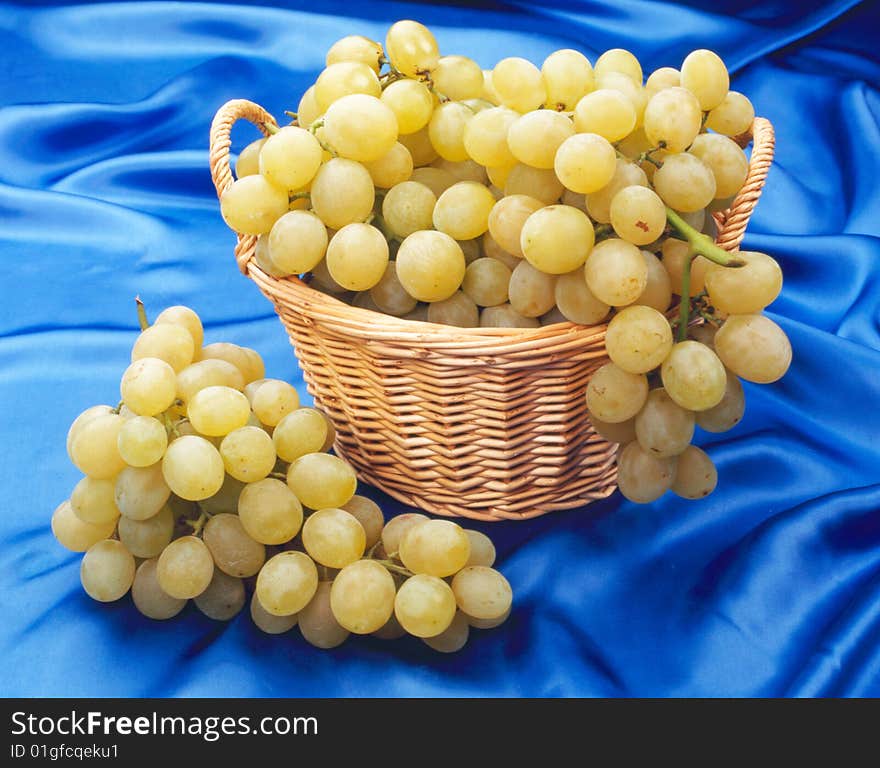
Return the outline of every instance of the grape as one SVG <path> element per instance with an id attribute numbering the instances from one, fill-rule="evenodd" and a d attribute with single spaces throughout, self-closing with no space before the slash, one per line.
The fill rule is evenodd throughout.
<path id="1" fill-rule="evenodd" d="M 177 397 L 185 403 L 189 402 L 197 392 L 209 386 L 224 386 L 239 390 L 244 389 L 245 379 L 241 372 L 235 365 L 223 359 L 207 358 L 191 364 L 177 375 Z"/>
<path id="2" fill-rule="evenodd" d="M 513 271 L 509 284 L 510 305 L 515 312 L 524 317 L 536 318 L 546 313 L 555 303 L 555 291 L 556 277 L 537 269 L 528 261 L 523 260 Z"/>
<path id="3" fill-rule="evenodd" d="M 364 164 L 370 175 L 376 187 L 387 189 L 410 179 L 413 171 L 413 161 L 409 150 L 401 143 L 395 142 L 391 149 L 378 159 Z"/>
<path id="4" fill-rule="evenodd" d="M 188 434 L 171 442 L 162 461 L 162 473 L 165 481 L 173 493 L 186 500 L 199 501 L 210 497 L 219 491 L 223 483 L 225 475 L 224 463 L 216 447 L 205 438 Z"/>
<path id="5" fill-rule="evenodd" d="M 711 408 L 700 412 L 696 414 L 696 423 L 707 432 L 718 433 L 727 431 L 735 426 L 743 417 L 745 406 L 743 387 L 739 380 L 732 372 L 727 371 L 727 382 L 725 392 L 720 402 Z"/>
<path id="6" fill-rule="evenodd" d="M 389 253 L 388 244 L 383 235 L 376 227 L 363 223 L 353 223 L 343 227 L 333 236 L 327 249 L 326 264 L 336 283 L 350 290 L 363 291 L 370 289 L 379 282 L 384 273 L 389 261 Z"/>
<path id="7" fill-rule="evenodd" d="M 511 277 L 511 270 L 499 261 L 489 257 L 479 258 L 468 265 L 465 274 L 462 284 L 462 291 L 476 304 L 482 307 L 500 305 L 508 300 L 508 287 Z"/>
<path id="8" fill-rule="evenodd" d="M 158 560 L 154 557 L 141 563 L 135 574 L 131 588 L 132 599 L 137 610 L 145 617 L 156 620 L 166 620 L 172 618 L 180 613 L 186 605 L 186 600 L 169 596 L 162 589 L 158 580 Z"/>
<path id="9" fill-rule="evenodd" d="M 240 179 L 246 176 L 254 175 L 259 173 L 259 157 L 262 146 L 266 143 L 266 138 L 264 137 L 249 144 L 242 150 L 237 159 L 235 166 L 235 176 Z"/>
<path id="10" fill-rule="evenodd" d="M 204 528 L 203 535 L 204 542 L 210 551 L 216 566 L 225 573 L 237 578 L 245 578 L 255 575 L 260 569 L 265 561 L 266 554 L 264 545 L 249 536 L 242 522 L 237 515 L 222 513 L 210 518 Z"/>
<path id="11" fill-rule="evenodd" d="M 324 117 L 324 134 L 328 143 L 340 156 L 353 160 L 366 163 L 376 161 L 388 152 L 397 143 L 398 131 L 397 120 L 393 110 L 377 97 L 381 94 L 369 95 L 357 93 L 341 97 L 329 106 Z"/>
<path id="12" fill-rule="evenodd" d="M 328 435 L 328 428 L 327 421 L 321 413 L 311 408 L 301 408 L 287 414 L 276 426 L 271 437 L 276 452 L 283 461 L 291 462 L 306 454 L 322 451 Z"/>
<path id="13" fill-rule="evenodd" d="M 470 546 L 470 554 L 464 566 L 481 566 L 490 567 L 494 564 L 496 556 L 495 546 L 489 537 L 478 531 L 471 529 L 465 529 L 465 533 L 468 538 Z"/>
<path id="14" fill-rule="evenodd" d="M 418 22 L 410 20 L 402 20 L 392 25 L 386 36 L 385 49 L 392 66 L 409 77 L 418 77 L 434 69 L 437 65 L 439 58 L 439 52 L 436 40 L 428 28 Z"/>
<path id="15" fill-rule="evenodd" d="M 114 492 L 115 504 L 121 514 L 133 520 L 145 520 L 158 514 L 169 498 L 171 491 L 163 476 L 162 464 L 158 462 L 152 466 L 140 468 L 136 467 L 127 467 L 120 472 L 115 481 Z"/>
<path id="16" fill-rule="evenodd" d="M 360 62 L 345 61 L 332 64 L 326 67 L 318 77 L 315 83 L 314 97 L 317 108 L 323 113 L 328 112 L 331 105 L 348 95 L 368 95 L 378 99 L 382 93 L 377 73 L 369 66 Z"/>
<path id="17" fill-rule="evenodd" d="M 409 181 L 417 182 L 429 188 L 436 198 L 459 180 L 449 171 L 444 168 L 440 168 L 431 166 L 414 169 Z"/>
<path id="18" fill-rule="evenodd" d="M 98 415 L 80 425 L 76 433 L 70 449 L 71 458 L 76 467 L 85 474 L 97 480 L 113 478 L 126 466 L 118 450 L 118 435 L 125 421 L 120 415 L 112 413 Z"/>
<path id="19" fill-rule="evenodd" d="M 154 321 L 154 325 L 169 324 L 176 325 L 185 328 L 190 334 L 194 342 L 194 348 L 199 349 L 203 342 L 203 327 L 198 314 L 188 307 L 178 305 L 169 307 L 160 312 Z"/>
<path id="20" fill-rule="evenodd" d="M 544 207 L 544 203 L 533 197 L 518 194 L 507 196 L 496 202 L 489 216 L 488 223 L 489 232 L 496 243 L 506 252 L 520 258 L 524 255 L 521 246 L 521 233 L 526 220 L 534 213 Z"/>
<path id="21" fill-rule="evenodd" d="M 666 226 L 666 208 L 659 196 L 651 189 L 641 186 L 629 186 L 619 191 L 612 200 L 609 212 L 612 226 L 619 237 L 636 245 L 646 245 L 655 241 L 662 236 Z"/>
<path id="22" fill-rule="evenodd" d="M 465 566 L 470 556 L 470 541 L 462 528 L 453 522 L 445 520 L 429 520 L 410 527 L 402 536 L 399 546 L 399 556 L 405 567 L 415 573 L 424 573 L 434 576 L 442 577 L 454 575 Z"/>
<path id="23" fill-rule="evenodd" d="M 657 499 L 670 489 L 675 477 L 676 467 L 676 458 L 662 458 L 653 456 L 642 448 L 638 442 L 632 442 L 623 448 L 618 457 L 618 488 L 626 499 L 638 503 L 649 503 Z"/>
<path id="24" fill-rule="evenodd" d="M 483 166 L 471 159 L 455 162 L 446 160 L 442 158 L 437 158 L 432 163 L 430 167 L 447 173 L 452 177 L 454 183 L 464 181 L 475 182 L 485 186 L 488 182 L 487 171 Z"/>
<path id="25" fill-rule="evenodd" d="M 340 625 L 349 631 L 358 634 L 367 634 L 380 630 L 388 621 L 393 613 L 396 592 L 394 581 L 389 572 L 379 563 L 369 560 L 360 560 L 344 566 L 333 582 L 330 592 L 330 606 L 333 614 Z"/>
<path id="26" fill-rule="evenodd" d="M 494 89 L 503 105 L 518 112 L 523 113 L 537 109 L 545 102 L 547 95 L 541 73 L 535 65 L 525 59 L 517 57 L 509 57 L 498 62 L 492 72 L 492 82 Z"/>
<path id="27" fill-rule="evenodd" d="M 146 358 L 157 358 L 163 360 L 178 372 L 193 362 L 195 346 L 192 335 L 185 326 L 169 323 L 163 323 L 146 328 L 140 333 L 132 349 L 131 362 Z"/>
<path id="28" fill-rule="evenodd" d="M 688 336 L 693 339 L 713 349 L 714 349 L 714 338 L 717 332 L 718 328 L 710 323 L 707 322 L 697 325 L 690 326 L 688 330 Z"/>
<path id="29" fill-rule="evenodd" d="M 120 541 L 108 539 L 93 544 L 86 552 L 81 563 L 80 576 L 83 588 L 92 599 L 102 602 L 110 602 L 120 599 L 129 591 L 135 576 L 135 559 Z"/>
<path id="30" fill-rule="evenodd" d="M 578 133 L 565 140 L 558 149 L 555 159 L 555 171 L 559 179 L 567 189 L 580 193 L 587 194 L 595 192 L 606 186 L 612 179 L 616 170 L 616 157 L 614 149 L 606 139 L 594 133 Z"/>
<path id="31" fill-rule="evenodd" d="M 668 206 L 684 212 L 692 212 L 706 207 L 714 199 L 716 192 L 715 179 L 709 166 L 693 154 L 686 153 L 668 155 L 664 160 L 662 167 L 656 170 L 653 179 L 655 190 Z M 663 90 L 658 96 L 668 92 Z"/>
<path id="32" fill-rule="evenodd" d="M 472 299 L 461 291 L 457 291 L 447 299 L 429 304 L 427 316 L 428 322 L 459 327 L 477 327 L 479 323 L 479 309 Z"/>
<path id="33" fill-rule="evenodd" d="M 434 88 L 445 97 L 454 101 L 462 101 L 481 97 L 483 89 L 483 72 L 479 65 L 471 59 L 463 56 L 445 56 L 440 58 L 431 74 Z"/>
<path id="34" fill-rule="evenodd" d="M 390 262 L 380 280 L 370 291 L 370 296 L 381 311 L 387 314 L 399 317 L 415 309 L 417 301 L 407 293 L 397 276 L 396 262 Z"/>
<path id="35" fill-rule="evenodd" d="M 312 599 L 298 614 L 298 624 L 304 638 L 309 644 L 322 649 L 329 649 L 339 646 L 346 640 L 350 633 L 337 621 L 331 606 L 332 583 L 325 581 L 319 583 Z"/>
<path id="36" fill-rule="evenodd" d="M 221 215 L 228 226 L 235 231 L 244 234 L 257 235 L 269 232 L 276 220 L 288 210 L 289 202 L 288 191 L 284 188 L 275 185 L 259 174 L 238 178 L 220 197 Z"/>
<path id="37" fill-rule="evenodd" d="M 198 391 L 190 400 L 187 407 L 187 415 L 194 428 L 202 435 L 217 437 L 223 436 L 247 424 L 250 413 L 250 404 L 244 394 L 234 388 L 223 386 L 210 386 Z"/>
<path id="38" fill-rule="evenodd" d="M 299 397 L 295 388 L 286 382 L 274 379 L 267 379 L 258 387 L 254 391 L 251 397 L 249 406 L 261 423 L 274 428 L 285 415 L 299 408 Z"/>
<path id="39" fill-rule="evenodd" d="M 154 416 L 168 409 L 174 402 L 177 391 L 177 384 L 174 370 L 166 361 L 156 358 L 147 357 L 131 362 L 121 378 L 120 391 L 123 402 L 135 413 L 145 416 Z"/>
<path id="40" fill-rule="evenodd" d="M 462 181 L 453 185 L 440 195 L 433 210 L 433 224 L 436 229 L 458 240 L 467 240 L 481 236 L 488 228 L 488 217 L 496 201 L 491 192 L 484 185 L 471 181 Z"/>
<path id="41" fill-rule="evenodd" d="M 423 638 L 423 642 L 434 650 L 443 653 L 454 653 L 462 649 L 468 640 L 469 632 L 469 628 L 467 617 L 458 610 L 448 628 L 438 635 L 427 638 Z"/>
<path id="42" fill-rule="evenodd" d="M 169 595 L 181 599 L 187 599 L 195 597 L 203 592 L 210 583 L 214 570 L 214 563 L 208 548 L 202 540 L 194 536 L 184 536 L 174 541 L 166 547 L 158 558 L 157 572 L 160 588 Z"/>
<path id="43" fill-rule="evenodd" d="M 260 571 L 256 582 L 256 595 L 260 604 L 266 612 L 275 616 L 289 616 L 297 613 L 307 606 L 314 596 L 318 587 L 318 578 L 316 566 L 310 557 L 302 552 L 287 551 L 276 555 L 268 560 Z"/>
<path id="44" fill-rule="evenodd" d="M 701 134 L 695 139 L 688 152 L 698 157 L 710 168 L 716 184 L 715 197 L 725 199 L 735 196 L 742 188 L 749 173 L 749 162 L 745 153 L 732 139 L 716 134 Z"/>
<path id="45" fill-rule="evenodd" d="M 727 268 L 711 264 L 705 274 L 705 286 L 713 306 L 721 312 L 732 314 L 751 314 L 759 312 L 775 300 L 781 290 L 783 278 L 779 265 L 771 256 L 757 252 L 739 252 L 734 255 L 745 262 L 745 266 L 737 268 Z"/>
<path id="46" fill-rule="evenodd" d="M 269 634 L 282 634 L 288 631 L 297 624 L 298 619 L 298 615 L 294 614 L 286 616 L 276 616 L 267 612 L 260 603 L 257 597 L 256 592 L 251 596 L 250 607 L 250 615 L 255 625 L 263 632 Z"/>
<path id="47" fill-rule="evenodd" d="M 745 133 L 751 128 L 754 118 L 754 108 L 749 99 L 739 92 L 729 91 L 719 105 L 708 112 L 706 127 L 725 136 L 737 136 Z"/>
<path id="48" fill-rule="evenodd" d="M 354 160 L 338 157 L 328 161 L 320 168 L 310 189 L 310 198 L 314 212 L 326 226 L 337 230 L 350 223 L 365 221 L 372 211 L 375 198 L 375 190 L 369 173 L 364 166 Z"/>
<path id="49" fill-rule="evenodd" d="M 415 181 L 407 181 L 394 186 L 386 194 L 382 204 L 382 214 L 386 223 L 393 233 L 401 238 L 405 238 L 417 231 L 431 229 L 433 225 L 433 212 L 437 201 L 433 192 L 425 185 Z"/>
<path id="50" fill-rule="evenodd" d="M 381 628 L 371 635 L 383 640 L 395 640 L 405 636 L 407 633 L 400 624 L 393 613 L 387 623 Z"/>
<path id="51" fill-rule="evenodd" d="M 236 367 L 241 374 L 245 384 L 250 383 L 253 379 L 258 377 L 251 377 L 252 372 L 250 362 L 244 348 L 234 344 L 222 342 L 210 344 L 202 348 L 200 357 L 201 361 L 213 359 L 222 360 Z"/>
<path id="52" fill-rule="evenodd" d="M 717 405 L 723 396 L 726 388 L 726 375 L 724 366 L 718 356 L 709 348 L 695 341 L 689 340 L 675 344 L 661 367 L 661 376 L 664 387 L 671 398 L 684 409 L 695 411 L 702 411 Z"/>
<path id="53" fill-rule="evenodd" d="M 465 258 L 466 264 L 469 264 L 483 256 L 480 237 L 475 239 L 463 240 L 458 241 L 459 245 L 462 249 Z"/>
<path id="54" fill-rule="evenodd" d="M 414 165 L 416 168 L 427 165 L 439 157 L 438 153 L 431 142 L 429 130 L 427 124 L 425 127 L 411 134 L 401 135 L 397 138 L 410 152 L 412 156 Z"/>
<path id="55" fill-rule="evenodd" d="M 321 261 L 327 248 L 328 238 L 326 228 L 321 220 L 311 212 L 297 210 L 287 212 L 276 221 L 269 234 L 267 241 L 269 259 L 279 272 L 285 274 L 300 274 L 310 271 Z"/>
<path id="56" fill-rule="evenodd" d="M 506 621 L 510 613 L 510 608 L 508 611 L 501 616 L 493 619 L 478 619 L 467 615 L 462 612 L 471 628 L 482 629 L 490 629 L 498 627 Z"/>
<path id="57" fill-rule="evenodd" d="M 587 284 L 590 290 L 597 299 L 611 306 L 625 306 L 636 300 L 643 292 L 647 284 L 647 267 L 638 247 L 617 238 L 608 238 L 594 246 L 587 259 L 584 272 Z"/>
<path id="58" fill-rule="evenodd" d="M 307 128 L 321 116 L 323 110 L 318 107 L 315 95 L 315 86 L 311 85 L 304 93 L 297 106 L 297 124 L 302 127 Z"/>
<path id="59" fill-rule="evenodd" d="M 364 554 L 366 543 L 364 529 L 355 517 L 342 509 L 334 508 L 323 508 L 313 514 L 305 520 L 302 531 L 302 539 L 307 553 L 317 562 L 332 568 L 343 568 L 361 558 Z"/>
<path id="60" fill-rule="evenodd" d="M 511 166 L 517 161 L 507 143 L 509 129 L 519 117 L 518 113 L 506 107 L 495 107 L 481 111 L 465 124 L 463 136 L 464 147 L 469 157 L 484 166 Z"/>
<path id="61" fill-rule="evenodd" d="M 647 373 L 660 365 L 670 352 L 673 343 L 671 329 L 668 321 L 662 313 L 650 307 L 637 305 L 621 309 L 610 322 L 606 332 L 606 350 L 613 363 L 629 373 Z"/>
<path id="62" fill-rule="evenodd" d="M 370 549 L 380 540 L 384 523 L 384 518 L 380 507 L 372 500 L 363 496 L 355 495 L 348 501 L 341 508 L 357 519 L 365 531 L 365 548 Z"/>
<path id="63" fill-rule="evenodd" d="M 553 205 L 536 210 L 524 223 L 521 233 L 521 247 L 525 257 L 531 265 L 542 272 L 555 275 L 567 273 L 584 265 L 593 247 L 594 239 L 594 232 L 592 224 L 586 214 L 578 209 L 564 205 Z"/>
<path id="64" fill-rule="evenodd" d="M 541 326 L 546 326 L 561 323 L 569 322 L 567 318 L 562 313 L 556 305 L 555 307 L 540 317 L 539 319 Z M 583 279 L 582 274 L 580 279 Z"/>
<path id="65" fill-rule="evenodd" d="M 548 205 L 558 201 L 564 190 L 563 186 L 552 169 L 538 169 L 519 163 L 511 168 L 506 180 L 503 192 L 505 196 L 524 195 L 535 198 Z"/>
<path id="66" fill-rule="evenodd" d="M 657 92 L 650 98 L 645 109 L 644 120 L 644 128 L 646 136 L 653 146 L 663 146 L 668 152 L 679 153 L 687 149 L 698 135 L 702 124 L 702 113 L 698 99 L 687 89 L 680 87 L 670 87 Z"/>
<path id="67" fill-rule="evenodd" d="M 481 566 L 468 566 L 456 574 L 452 581 L 452 591 L 459 609 L 468 615 L 478 619 L 495 619 L 501 617 L 512 607 L 512 590 L 506 578 L 498 571 L 492 568 Z"/>
<path id="68" fill-rule="evenodd" d="M 423 303 L 419 303 L 413 311 L 405 315 L 400 319 L 419 322 L 427 322 L 427 304 Z"/>
<path id="69" fill-rule="evenodd" d="M 511 270 L 521 261 L 521 258 L 509 253 L 502 248 L 493 237 L 491 232 L 487 232 L 481 239 L 482 252 L 484 256 L 495 259 L 505 265 Z M 518 245 L 518 235 L 517 237 L 517 247 Z M 521 234 L 521 223 L 520 225 L 520 232 Z"/>
<path id="70" fill-rule="evenodd" d="M 428 125 L 428 130 L 431 143 L 439 156 L 451 161 L 462 161 L 468 159 L 468 153 L 464 144 L 464 135 L 467 125 L 474 117 L 474 113 L 462 103 L 452 101 L 441 104 L 434 110 Z"/>
<path id="71" fill-rule="evenodd" d="M 287 477 L 287 484 L 302 504 L 312 509 L 338 508 L 350 500 L 356 490 L 357 480 L 355 473 L 351 466 L 338 457 L 322 453 L 313 453 L 301 457 L 290 465 Z"/>
<path id="72" fill-rule="evenodd" d="M 551 54 L 544 60 L 541 70 L 546 92 L 546 103 L 553 108 L 566 111 L 572 111 L 580 99 L 594 88 L 594 72 L 589 60 L 578 51 L 570 49 L 561 49 Z"/>
<path id="73" fill-rule="evenodd" d="M 241 579 L 234 577 L 215 569 L 211 581 L 206 589 L 199 595 L 194 598 L 195 605 L 207 617 L 217 621 L 229 621 L 240 612 L 245 603 L 246 599 L 244 584 Z"/>
<path id="74" fill-rule="evenodd" d="M 606 185 L 585 197 L 586 211 L 595 221 L 602 223 L 611 223 L 610 211 L 611 203 L 618 192 L 629 186 L 637 185 L 646 187 L 648 183 L 645 172 L 637 165 L 623 158 L 618 157 L 615 162 L 614 174 Z"/>
<path id="75" fill-rule="evenodd" d="M 613 443 L 625 444 L 636 440 L 635 423 L 635 419 L 633 418 L 617 423 L 611 423 L 602 421 L 590 413 L 590 421 L 595 431 L 606 440 Z"/>
<path id="76" fill-rule="evenodd" d="M 726 67 L 718 55 L 708 49 L 694 50 L 684 59 L 681 69 L 681 85 L 696 95 L 701 110 L 706 111 L 713 109 L 721 104 L 728 91 L 729 85 L 729 75 Z"/>
<path id="77" fill-rule="evenodd" d="M 66 447 L 69 456 L 73 462 L 72 451 L 72 445 L 80 431 L 85 425 L 97 417 L 113 413 L 113 409 L 108 405 L 97 405 L 89 408 L 78 415 L 72 423 L 69 429 L 66 440 Z"/>
<path id="78" fill-rule="evenodd" d="M 120 514 L 115 502 L 114 493 L 115 484 L 113 479 L 97 479 L 89 477 L 85 477 L 78 482 L 73 491 L 70 500 L 71 509 L 78 518 L 85 523 L 102 527 L 116 522 Z"/>
<path id="79" fill-rule="evenodd" d="M 540 321 L 536 318 L 529 318 L 519 314 L 513 309 L 509 303 L 491 307 L 487 307 L 482 310 L 480 318 L 480 326 L 488 328 L 536 328 L 540 327 Z"/>
<path id="80" fill-rule="evenodd" d="M 158 513 L 144 520 L 137 520 L 126 516 L 119 519 L 118 524 L 119 539 L 134 556 L 140 558 L 156 558 L 172 540 L 175 523 L 174 515 L 169 507 L 165 504 Z"/>
<path id="81" fill-rule="evenodd" d="M 672 295 L 672 290 L 670 276 L 663 264 L 654 254 L 646 250 L 641 250 L 647 269 L 647 283 L 644 290 L 633 303 L 639 305 L 649 306 L 661 312 L 665 312 L 670 306 Z"/>
<path id="82" fill-rule="evenodd" d="M 259 172 L 270 182 L 279 187 L 290 190 L 300 189 L 312 181 L 322 162 L 322 148 L 313 134 L 303 128 L 292 126 L 284 126 L 267 139 L 260 153 L 259 160 Z"/>
<path id="83" fill-rule="evenodd" d="M 558 148 L 570 137 L 574 134 L 574 127 L 571 119 L 565 115 L 552 110 L 542 109 L 522 115 L 510 125 L 507 137 L 508 145 L 514 157 L 520 162 L 536 168 L 552 169 Z"/>
<path id="84" fill-rule="evenodd" d="M 70 502 L 66 500 L 56 508 L 52 515 L 51 526 L 54 535 L 61 545 L 74 552 L 83 552 L 98 542 L 111 536 L 116 526 L 116 520 L 95 524 L 83 522 L 73 511 Z"/>
<path id="85" fill-rule="evenodd" d="M 561 275 L 556 280 L 554 291 L 554 300 L 560 311 L 566 320 L 585 325 L 592 325 L 601 322 L 608 314 L 610 307 L 596 298 L 588 288 L 583 269 L 577 269 L 569 273 Z"/>
<path id="86" fill-rule="evenodd" d="M 616 423 L 625 421 L 635 416 L 643 406 L 648 396 L 648 383 L 645 375 L 626 372 L 613 363 L 607 363 L 601 367 L 592 375 L 586 391 L 586 401 L 590 414 L 605 422 Z"/>
<path id="87" fill-rule="evenodd" d="M 792 357 L 791 345 L 785 333 L 776 323 L 766 316 L 757 314 L 729 315 L 715 336 L 715 348 L 718 356 L 727 368 L 746 381 L 758 383 L 771 383 L 781 378 L 789 368 Z"/>
<path id="88" fill-rule="evenodd" d="M 647 79 L 644 86 L 652 97 L 656 92 L 673 87 L 679 87 L 681 84 L 681 74 L 679 70 L 671 67 L 662 67 L 653 71 Z"/>
<path id="89" fill-rule="evenodd" d="M 294 538 L 301 528 L 303 519 L 303 510 L 300 501 L 285 483 L 272 477 L 245 486 L 238 500 L 238 514 L 244 529 L 251 538 L 263 544 L 274 545 L 282 544 Z"/>
<path id="90" fill-rule="evenodd" d="M 368 65 L 378 74 L 380 70 L 380 60 L 383 56 L 384 52 L 381 44 L 363 36 L 357 35 L 348 35 L 335 42 L 327 52 L 325 61 L 326 67 L 338 62 L 358 62 Z"/>
<path id="91" fill-rule="evenodd" d="M 668 274 L 673 292 L 680 294 L 682 289 L 683 272 L 686 261 L 690 257 L 688 243 L 670 238 L 664 241 L 662 248 L 663 266 Z M 690 287 L 689 292 L 690 296 L 694 296 L 703 291 L 705 284 L 705 277 L 709 268 L 713 265 L 709 260 L 701 256 L 696 256 L 691 263 L 690 276 Z"/>
<path id="92" fill-rule="evenodd" d="M 413 80 L 406 79 L 394 82 L 387 86 L 382 93 L 380 100 L 394 112 L 398 125 L 399 135 L 412 134 L 427 126 L 434 108 L 434 104 L 432 94 L 424 84 Z"/>
<path id="93" fill-rule="evenodd" d="M 461 285 L 466 269 L 463 252 L 457 242 L 447 234 L 435 231 L 419 231 L 409 235 L 401 244 L 396 258 L 398 279 L 410 295 L 421 301 L 438 301 L 449 298 Z"/>
<path id="94" fill-rule="evenodd" d="M 125 421 L 119 432 L 117 440 L 119 453 L 126 463 L 132 466 L 143 467 L 149 466 L 161 460 L 167 446 L 167 433 L 165 427 L 156 418 L 136 416 Z"/>
<path id="95" fill-rule="evenodd" d="M 427 516 L 419 513 L 404 513 L 393 518 L 385 524 L 381 535 L 382 545 L 389 556 L 396 555 L 399 549 L 401 539 L 405 533 L 410 527 L 428 520 Z"/>
<path id="96" fill-rule="evenodd" d="M 438 635 L 447 629 L 455 616 L 456 608 L 456 600 L 452 590 L 446 582 L 439 578 L 425 574 L 417 574 L 407 579 L 400 588 L 395 599 L 394 612 L 401 626 L 410 634 L 424 638 Z"/>
<path id="97" fill-rule="evenodd" d="M 635 430 L 638 441 L 642 448 L 652 456 L 664 458 L 681 454 L 690 443 L 693 437 L 695 421 L 693 413 L 682 408 L 673 401 L 663 388 L 650 390 L 646 403 L 635 419 Z"/>
<path id="98" fill-rule="evenodd" d="M 616 48 L 604 52 L 597 60 L 594 69 L 597 77 L 609 72 L 616 72 L 626 75 L 641 86 L 643 75 L 641 65 L 636 57 L 630 52 L 624 49 Z"/>
<path id="99" fill-rule="evenodd" d="M 617 142 L 632 132 L 637 120 L 636 111 L 631 101 L 622 93 L 613 89 L 602 88 L 587 94 L 576 104 L 574 115 L 574 128 L 579 133 L 597 135 L 611 142 Z"/>
<path id="100" fill-rule="evenodd" d="M 633 107 L 636 118 L 634 130 L 640 129 L 643 124 L 644 112 L 649 96 L 648 92 L 638 83 L 623 73 L 615 72 L 605 72 L 596 77 L 596 89 L 617 91 L 627 99 Z"/>
<path id="101" fill-rule="evenodd" d="M 516 163 L 512 165 L 487 167 L 487 173 L 488 179 L 493 186 L 490 189 L 499 200 L 504 196 L 503 191 L 512 170 Z"/>
<path id="102" fill-rule="evenodd" d="M 717 471 L 709 456 L 697 446 L 688 446 L 684 452 L 678 457 L 676 474 L 671 490 L 677 495 L 686 499 L 699 499 L 708 496 L 715 488 L 717 484 Z"/>

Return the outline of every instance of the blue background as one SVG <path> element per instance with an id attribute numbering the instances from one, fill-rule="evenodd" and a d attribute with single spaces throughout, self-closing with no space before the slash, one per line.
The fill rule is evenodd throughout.
<path id="1" fill-rule="evenodd" d="M 655 2 L 338 3 L 0 4 L 0 654 L 0 694 L 33 696 L 241 696 L 880 695 L 880 311 L 880 202 L 878 4 L 729 0 L 674 5 Z M 784 267 L 786 284 L 771 313 L 792 338 L 795 358 L 788 376 L 771 387 L 747 386 L 748 415 L 732 433 L 697 436 L 719 466 L 720 489 L 699 504 L 669 496 L 651 506 L 634 506 L 615 496 L 599 504 L 529 522 L 488 525 L 516 597 L 514 615 L 502 629 L 474 634 L 466 650 L 455 657 L 436 656 L 418 642 L 354 638 L 333 653 L 314 650 L 294 632 L 279 639 L 260 635 L 244 614 L 228 625 L 214 624 L 192 609 L 168 624 L 139 617 L 128 599 L 106 606 L 89 601 L 78 584 L 79 557 L 59 547 L 48 530 L 52 511 L 79 479 L 63 448 L 72 417 L 92 403 L 113 402 L 137 327 L 132 298 L 139 293 L 154 312 L 174 302 L 192 305 L 206 321 L 208 341 L 229 340 L 255 347 L 266 357 L 270 375 L 299 380 L 296 364 L 281 326 L 254 285 L 238 273 L 232 257 L 233 237 L 221 220 L 207 165 L 208 126 L 215 109 L 230 97 L 250 97 L 277 115 L 292 107 L 319 71 L 328 45 L 348 32 L 382 39 L 393 19 L 415 17 L 433 27 L 443 51 L 470 55 L 487 68 L 508 54 L 539 62 L 556 47 L 577 47 L 591 56 L 616 45 L 635 50 L 648 70 L 679 62 L 694 47 L 712 47 L 728 61 L 734 82 L 777 127 L 777 158 L 746 238 L 746 246 L 772 253 Z M 234 137 L 239 148 L 256 136 L 242 126 Z"/>

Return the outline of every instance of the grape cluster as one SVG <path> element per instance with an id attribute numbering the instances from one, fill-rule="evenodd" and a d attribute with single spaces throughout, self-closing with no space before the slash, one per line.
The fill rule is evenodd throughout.
<path id="1" fill-rule="evenodd" d="M 513 594 L 504 576 L 494 568 L 495 548 L 486 535 L 419 514 L 402 514 L 386 523 L 378 504 L 358 494 L 355 470 L 328 450 L 336 436 L 331 422 L 318 410 L 300 406 L 297 390 L 285 381 L 265 378 L 264 363 L 256 351 L 226 342 L 203 345 L 203 327 L 197 313 L 181 305 L 164 310 L 150 327 L 141 306 L 142 328 L 120 386 L 122 399 L 118 406 L 96 405 L 77 416 L 67 436 L 68 455 L 84 476 L 52 516 L 52 530 L 61 545 L 84 554 L 79 575 L 87 595 L 100 602 L 116 601 L 130 592 L 138 612 L 157 621 L 178 615 L 190 599 L 206 617 L 229 621 L 243 609 L 250 589 L 250 612 L 255 624 L 266 633 L 279 634 L 298 624 L 306 641 L 321 648 L 336 647 L 351 633 L 393 638 L 409 632 L 443 653 L 461 649 L 472 626 L 486 628 L 502 623 L 509 612 Z"/>

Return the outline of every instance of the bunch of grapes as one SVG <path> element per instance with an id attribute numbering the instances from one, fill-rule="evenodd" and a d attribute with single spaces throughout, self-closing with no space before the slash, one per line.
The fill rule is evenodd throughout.
<path id="1" fill-rule="evenodd" d="M 506 620 L 513 596 L 505 577 L 493 567 L 496 549 L 486 535 L 418 514 L 401 515 L 385 523 L 381 509 L 370 499 L 355 494 L 358 479 L 350 465 L 327 451 L 336 436 L 331 422 L 318 410 L 301 406 L 296 390 L 285 381 L 265 378 L 264 363 L 256 351 L 226 342 L 203 345 L 203 325 L 194 310 L 179 306 L 164 310 L 150 327 L 141 305 L 142 331 L 132 349 L 131 364 L 122 376 L 120 404 L 91 406 L 74 420 L 67 437 L 68 456 L 84 476 L 52 516 L 52 530 L 61 545 L 84 554 L 79 575 L 87 595 L 100 602 L 116 601 L 131 591 L 134 606 L 145 616 L 159 620 L 177 616 L 190 599 L 210 619 L 228 621 L 241 611 L 251 590 L 250 613 L 256 625 L 266 633 L 279 634 L 298 624 L 305 640 L 321 648 L 336 647 L 351 633 L 393 638 L 409 632 L 443 653 L 459 650 L 467 640 L 470 626 L 489 628 Z"/>

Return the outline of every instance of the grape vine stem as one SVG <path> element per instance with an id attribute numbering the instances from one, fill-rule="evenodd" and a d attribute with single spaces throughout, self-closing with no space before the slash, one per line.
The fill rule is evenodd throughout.
<path id="1" fill-rule="evenodd" d="M 389 560 L 380 560 L 378 559 L 373 561 L 383 566 L 390 571 L 409 577 L 414 575 L 410 570 Z"/>
<path id="2" fill-rule="evenodd" d="M 137 313 L 140 327 L 142 331 L 146 330 L 150 325 L 147 316 L 144 303 L 138 294 L 135 298 L 137 309 Z"/>

